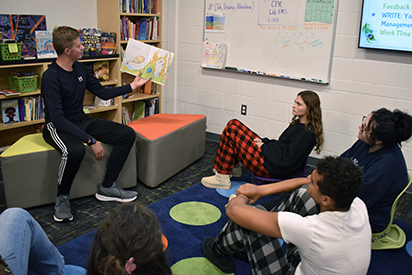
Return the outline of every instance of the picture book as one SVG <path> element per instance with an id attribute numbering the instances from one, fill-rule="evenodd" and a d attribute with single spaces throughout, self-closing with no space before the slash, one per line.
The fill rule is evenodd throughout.
<path id="1" fill-rule="evenodd" d="M 114 32 L 102 32 L 101 35 L 101 53 L 104 55 L 111 55 L 116 53 L 116 33 Z"/>
<path id="2" fill-rule="evenodd" d="M 203 42 L 202 61 L 202 67 L 222 69 L 224 66 L 226 54 L 226 44 L 222 43 L 217 43 L 206 41 Z"/>
<path id="3" fill-rule="evenodd" d="M 10 123 L 19 122 L 20 121 L 19 116 L 19 111 L 18 100 L 16 99 L 12 100 L 7 100 L 1 101 L 2 117 L 3 123 L 6 124 Z"/>
<path id="4" fill-rule="evenodd" d="M 96 55 L 101 53 L 101 41 L 100 43 L 101 35 L 101 29 L 95 28 L 83 28 L 81 29 L 83 45 L 85 47 L 83 56 L 84 55 Z"/>
<path id="5" fill-rule="evenodd" d="M 133 75 L 137 75 L 142 71 L 141 77 L 144 79 L 153 78 L 150 80 L 161 85 L 165 85 L 172 62 L 174 57 L 174 53 L 144 43 L 133 39 L 129 39 L 128 43 L 120 70 Z"/>
<path id="6" fill-rule="evenodd" d="M 22 44 L 21 54 L 22 58 L 27 57 L 36 57 L 36 44 L 35 31 L 42 30 L 47 30 L 46 21 L 46 15 L 33 15 L 11 14 L 0 14 L 0 31 L 4 39 L 12 39 L 16 40 Z"/>
<path id="7" fill-rule="evenodd" d="M 99 61 L 93 63 L 93 71 L 95 78 L 99 80 L 100 81 L 108 81 L 109 79 L 109 62 L 107 61 Z"/>
<path id="8" fill-rule="evenodd" d="M 57 54 L 53 46 L 52 31 L 37 31 L 35 32 L 36 38 L 36 43 L 37 57 L 38 59 L 47 58 L 56 58 Z"/>

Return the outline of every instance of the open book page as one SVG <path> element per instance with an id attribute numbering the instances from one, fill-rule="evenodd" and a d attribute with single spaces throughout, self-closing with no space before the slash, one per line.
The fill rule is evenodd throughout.
<path id="1" fill-rule="evenodd" d="M 170 68 L 175 54 L 166 50 L 155 47 L 133 39 L 129 39 L 128 43 L 120 70 L 133 75 L 137 75 L 142 72 L 141 78 L 146 79 L 152 76 L 152 81 L 161 85 L 164 85 L 167 79 Z"/>

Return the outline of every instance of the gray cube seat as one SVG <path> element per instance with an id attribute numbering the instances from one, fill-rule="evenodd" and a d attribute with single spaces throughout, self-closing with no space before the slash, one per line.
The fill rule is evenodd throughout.
<path id="1" fill-rule="evenodd" d="M 54 203 L 57 192 L 57 183 L 58 169 L 61 157 L 60 153 L 44 141 L 41 133 L 23 136 L 0 155 L 0 159 L 2 167 L 4 185 L 6 201 L 8 207 L 18 207 L 27 208 L 52 203 Z M 79 170 L 74 180 L 70 193 L 70 199 L 83 197 L 96 194 L 97 188 L 97 184 L 103 181 L 106 172 L 107 162 L 113 146 L 102 143 L 107 155 L 101 161 L 96 161 L 93 151 L 86 145 L 86 153 Z M 136 186 L 137 181 L 136 170 L 136 149 L 134 144 L 131 150 L 117 181 L 124 183 L 120 186 L 127 188 Z"/>
<path id="2" fill-rule="evenodd" d="M 140 119 L 127 124 L 135 130 L 136 134 L 137 164 L 137 176 L 139 180 L 149 187 L 155 187 L 192 163 L 204 155 L 205 148 L 206 120 L 206 116 L 202 115 L 182 114 L 157 114 Z"/>

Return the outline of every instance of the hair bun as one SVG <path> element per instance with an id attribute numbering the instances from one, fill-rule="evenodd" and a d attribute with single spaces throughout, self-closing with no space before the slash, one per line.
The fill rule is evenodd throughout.
<path id="1" fill-rule="evenodd" d="M 393 111 L 393 116 L 396 127 L 396 131 L 397 141 L 399 143 L 407 140 L 411 137 L 412 133 L 412 116 L 397 109 Z"/>

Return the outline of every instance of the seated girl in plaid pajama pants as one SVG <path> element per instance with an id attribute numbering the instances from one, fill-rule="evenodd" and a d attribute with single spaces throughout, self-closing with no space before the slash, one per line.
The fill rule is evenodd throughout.
<path id="1" fill-rule="evenodd" d="M 306 90 L 298 93 L 292 108 L 292 113 L 293 117 L 289 126 L 281 135 L 278 140 L 270 140 L 267 138 L 261 138 L 255 133 L 238 120 L 234 119 L 229 121 L 222 133 L 216 157 L 213 171 L 216 175 L 202 178 L 201 184 L 209 188 L 230 189 L 231 185 L 230 176 L 241 177 L 241 163 L 252 172 L 258 176 L 282 178 L 290 178 L 298 176 L 301 172 L 308 156 L 314 147 L 316 152 L 320 153 L 323 143 L 323 133 L 322 118 L 319 95 L 312 91 Z"/>
<path id="2" fill-rule="evenodd" d="M 297 178 L 273 184 L 263 185 L 258 186 L 249 184 L 243 185 L 237 190 L 237 196 L 231 199 L 226 207 L 226 214 L 230 219 L 216 238 L 205 238 L 203 245 L 203 250 L 206 257 L 222 271 L 226 273 L 233 273 L 236 269 L 234 254 L 239 253 L 246 253 L 253 274 L 314 274 L 318 275 L 327 274 L 366 274 L 369 265 L 371 253 L 370 245 L 371 233 L 366 205 L 357 197 L 362 187 L 363 178 L 361 169 L 348 159 L 336 157 L 327 157 L 318 161 L 316 168 L 313 173 L 306 178 Z M 274 208 L 269 211 L 259 205 L 248 205 L 255 202 L 261 197 L 282 192 L 288 192 L 295 190 Z M 289 245 L 285 254 L 279 239 L 280 237 Z M 317 212 L 320 206 L 320 214 L 312 215 Z"/>

